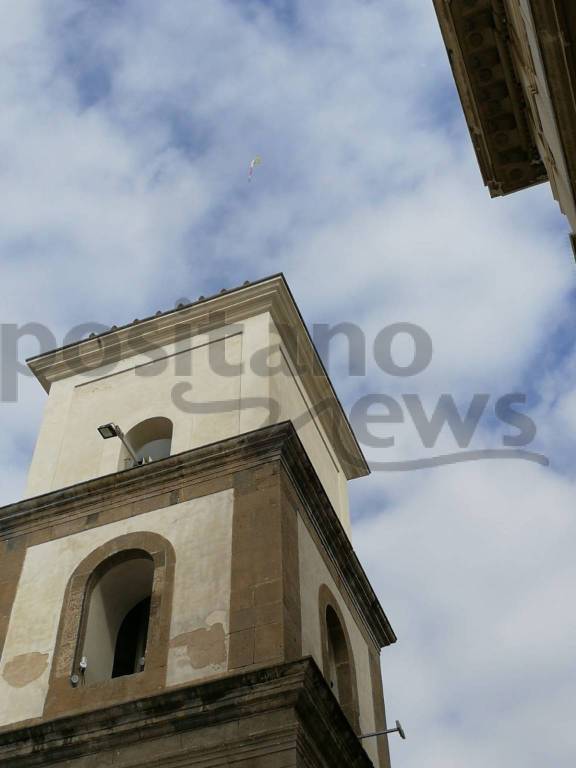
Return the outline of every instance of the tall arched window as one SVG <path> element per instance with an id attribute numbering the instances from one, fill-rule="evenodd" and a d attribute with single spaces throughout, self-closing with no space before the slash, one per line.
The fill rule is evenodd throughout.
<path id="1" fill-rule="evenodd" d="M 152 693 L 165 686 L 174 583 L 175 555 L 172 545 L 163 537 L 151 531 L 140 531 L 121 535 L 102 544 L 81 561 L 70 576 L 62 606 L 44 713 L 45 717 L 54 717 L 86 707 L 93 708 Z M 82 673 L 82 657 L 88 662 Z"/>
<path id="2" fill-rule="evenodd" d="M 173 425 L 170 419 L 163 417 L 154 417 L 141 422 L 132 428 L 126 435 L 126 439 L 137 457 L 139 463 L 145 463 L 150 460 L 155 461 L 170 456 L 173 430 Z M 120 470 L 131 467 L 135 464 L 127 451 L 123 446 L 120 461 Z"/>
<path id="3" fill-rule="evenodd" d="M 333 692 L 340 703 L 351 701 L 352 697 L 349 653 L 345 636 L 339 619 L 333 607 L 328 605 L 326 611 L 326 620 L 328 655 L 328 681 Z"/>
<path id="4" fill-rule="evenodd" d="M 357 732 L 359 727 L 358 704 L 354 659 L 344 619 L 337 602 L 327 586 L 323 585 L 320 591 L 320 614 L 323 654 L 324 675 L 333 693 L 352 726 Z"/>
<path id="5" fill-rule="evenodd" d="M 83 639 L 79 656 L 86 661 L 86 668 L 83 674 L 85 684 L 97 683 L 116 677 L 137 673 L 144 669 L 154 571 L 154 563 L 150 555 L 142 551 L 132 550 L 114 555 L 103 562 L 93 575 L 87 594 L 88 601 L 85 607 Z"/>

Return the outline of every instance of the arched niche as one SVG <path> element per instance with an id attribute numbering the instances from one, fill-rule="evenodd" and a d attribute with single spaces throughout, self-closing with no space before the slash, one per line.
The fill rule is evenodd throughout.
<path id="1" fill-rule="evenodd" d="M 175 553 L 171 543 L 159 534 L 143 531 L 123 535 L 108 541 L 88 555 L 76 568 L 67 585 L 61 612 L 44 713 L 50 717 L 141 696 L 165 686 L 174 583 Z M 134 670 L 114 675 L 114 662 L 118 648 L 118 636 L 131 611 L 149 599 L 149 605 L 140 608 L 147 613 L 148 625 L 144 642 L 145 662 L 143 669 L 137 667 L 138 646 L 133 650 Z M 145 616 L 135 632 L 142 646 Z M 88 665 L 83 681 L 80 666 L 83 655 L 87 657 Z M 101 621 L 104 606 L 111 612 L 103 625 Z M 80 675 L 79 684 L 73 685 L 73 675 Z M 102 650 L 98 651 L 98 642 L 103 642 Z M 116 597 L 113 593 L 116 588 L 119 593 Z"/>
<path id="2" fill-rule="evenodd" d="M 139 464 L 149 461 L 156 461 L 171 456 L 171 450 L 173 431 L 173 424 L 170 419 L 163 417 L 153 417 L 136 424 L 124 437 L 136 455 Z M 119 469 L 126 469 L 134 466 L 134 462 L 127 449 L 122 445 L 119 464 Z"/>
<path id="3" fill-rule="evenodd" d="M 353 728 L 358 734 L 359 730 L 359 714 L 357 684 L 354 657 L 345 621 L 341 610 L 333 594 L 326 585 L 322 585 L 319 596 L 319 607 L 321 631 L 323 672 L 326 680 Z"/>
<path id="4" fill-rule="evenodd" d="M 80 657 L 85 659 L 87 666 L 82 675 L 82 683 L 87 685 L 144 671 L 150 608 L 154 574 L 154 561 L 147 552 L 140 550 L 131 550 L 118 553 L 105 560 L 94 573 L 89 584 L 84 609 L 86 614 L 80 646 Z"/>

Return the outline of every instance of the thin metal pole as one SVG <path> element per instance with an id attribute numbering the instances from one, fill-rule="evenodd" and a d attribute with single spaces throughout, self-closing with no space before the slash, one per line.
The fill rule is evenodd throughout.
<path id="1" fill-rule="evenodd" d="M 115 424 L 116 431 L 119 438 L 126 449 L 135 463 L 136 465 L 138 462 L 138 458 L 125 437 L 123 432 L 119 426 Z"/>
<path id="2" fill-rule="evenodd" d="M 382 731 L 374 732 L 366 734 L 359 736 L 360 740 L 378 736 L 390 734 L 389 733 L 397 732 L 398 729 L 394 728 L 395 729 L 390 729 Z"/>
<path id="3" fill-rule="evenodd" d="M 370 733 L 359 736 L 360 740 L 378 736 L 385 735 L 396 732 L 398 732 L 401 738 L 405 740 L 406 736 L 405 733 L 399 721 L 396 721 L 396 727 L 391 729 L 375 732 Z"/>

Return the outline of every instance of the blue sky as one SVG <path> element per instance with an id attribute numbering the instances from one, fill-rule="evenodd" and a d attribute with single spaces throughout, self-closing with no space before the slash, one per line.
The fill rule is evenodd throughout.
<path id="1" fill-rule="evenodd" d="M 567 227 L 546 185 L 503 199 L 491 200 L 481 181 L 430 0 L 276 0 L 167 0 L 99 0 L 1 0 L 0 57 L 0 252 L 3 323 L 43 322 L 59 341 L 79 323 L 120 324 L 242 282 L 283 270 L 308 323 L 356 322 L 370 341 L 390 322 L 413 322 L 425 328 L 435 343 L 432 364 L 410 380 L 384 374 L 371 358 L 365 378 L 347 376 L 342 343 L 334 346 L 330 367 L 335 386 L 348 410 L 365 393 L 419 393 L 430 408 L 443 392 L 465 405 L 475 393 L 526 392 L 538 433 L 536 447 L 551 457 L 550 469 L 517 461 L 482 462 L 415 473 L 378 473 L 352 484 L 355 543 L 400 639 L 382 655 L 389 717 L 403 719 L 410 739 L 392 743 L 395 767 L 573 766 L 576 743 L 568 718 L 573 707 L 575 622 L 572 606 L 576 571 L 569 543 L 574 538 L 575 356 L 573 333 L 576 276 Z M 0 497 L 6 503 L 21 496 L 45 395 L 34 380 L 21 378 L 18 402 L 1 404 Z M 373 460 L 418 458 L 424 451 L 408 422 L 390 452 L 367 451 Z M 474 439 L 474 448 L 500 446 L 502 430 L 495 419 L 486 419 Z M 249 184 L 248 164 L 257 153 L 264 159 Z M 449 434 L 443 434 L 438 449 L 455 450 Z M 21 356 L 34 353 L 34 343 L 24 341 Z"/>

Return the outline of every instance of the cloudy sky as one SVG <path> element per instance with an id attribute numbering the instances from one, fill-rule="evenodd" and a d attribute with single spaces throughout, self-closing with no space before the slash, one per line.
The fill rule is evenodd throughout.
<path id="1" fill-rule="evenodd" d="M 369 359 L 366 376 L 349 376 L 344 342 L 332 345 L 327 361 L 337 390 L 349 412 L 365 394 L 419 394 L 428 409 L 447 393 L 465 410 L 475 393 L 491 396 L 469 448 L 503 448 L 503 436 L 516 432 L 493 416 L 496 400 L 507 393 L 523 393 L 538 433 L 530 448 L 548 456 L 550 467 L 519 460 L 480 461 L 410 472 L 379 471 L 353 484 L 354 541 L 400 640 L 382 654 L 388 715 L 403 720 L 409 739 L 391 741 L 395 768 L 569 767 L 574 765 L 575 654 L 574 463 L 576 416 L 574 325 L 576 274 L 565 224 L 546 186 L 494 201 L 483 188 L 430 0 L 0 0 L 0 251 L 2 324 L 43 323 L 58 344 L 80 323 L 121 324 L 204 294 L 283 270 L 308 323 L 356 323 L 365 335 Z M 36 381 L 20 376 L 17 401 L 0 404 L 0 499 L 3 504 L 20 498 L 45 396 Z M 398 321 L 421 325 L 433 341 L 433 359 L 422 373 L 407 379 L 380 370 L 369 349 L 379 330 Z M 408 460 L 459 449 L 446 429 L 433 449 L 425 449 L 408 415 L 403 425 L 387 426 L 381 435 L 395 435 L 395 446 L 365 449 L 372 461 Z M 5 401 L 12 389 L 8 332 L 4 329 L 2 394 Z M 394 344 L 397 361 L 409 361 L 411 349 L 405 337 Z M 264 159 L 249 184 L 247 166 L 256 153 Z M 19 347 L 20 358 L 36 352 L 36 342 L 26 338 Z"/>

